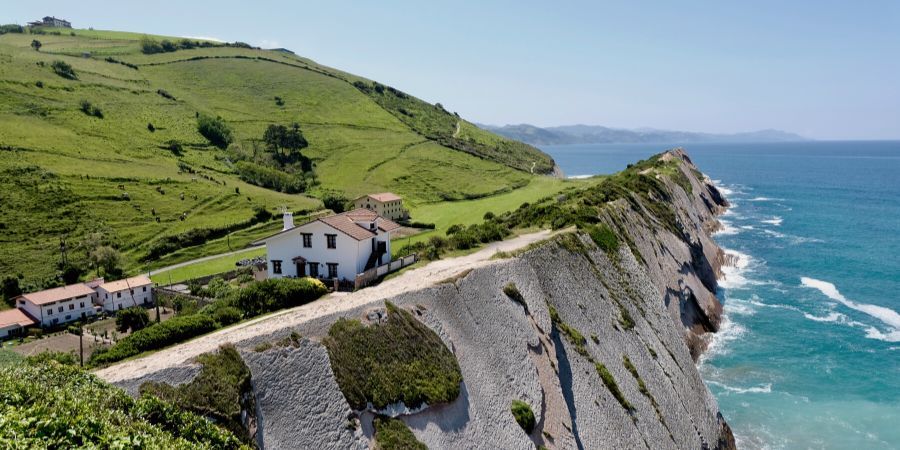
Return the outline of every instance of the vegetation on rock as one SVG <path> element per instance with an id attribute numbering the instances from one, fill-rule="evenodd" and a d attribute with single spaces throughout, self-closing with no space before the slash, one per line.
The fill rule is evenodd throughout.
<path id="1" fill-rule="evenodd" d="M 421 442 L 417 440 L 415 436 L 403 422 L 399 419 L 382 416 L 376 416 L 373 422 L 375 432 L 376 450 L 427 450 L 427 446 Z"/>
<path id="2" fill-rule="evenodd" d="M 516 399 L 511 402 L 511 411 L 516 421 L 523 430 L 528 434 L 532 432 L 536 423 L 534 414 L 529 404 L 520 400 Z"/>
<path id="3" fill-rule="evenodd" d="M 403 402 L 408 408 L 415 408 L 424 403 L 432 404 L 452 402 L 459 394 L 462 377 L 456 357 L 444 344 L 440 337 L 406 311 L 386 301 L 387 316 L 386 321 L 365 326 L 357 320 L 342 318 L 333 324 L 323 342 L 327 349 L 336 379 L 350 406 L 358 410 L 365 409 L 370 402 L 377 410 L 397 402 Z"/>

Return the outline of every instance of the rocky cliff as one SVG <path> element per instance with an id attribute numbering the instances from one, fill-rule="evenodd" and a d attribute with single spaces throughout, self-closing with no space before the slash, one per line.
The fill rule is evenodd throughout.
<path id="1" fill-rule="evenodd" d="M 457 359 L 463 382 L 454 401 L 410 408 L 400 403 L 376 412 L 398 417 L 420 442 L 431 448 L 484 448 L 523 449 L 539 447 L 567 449 L 622 448 L 734 448 L 734 439 L 694 364 L 704 345 L 704 334 L 718 329 L 722 308 L 715 296 L 716 278 L 725 257 L 709 236 L 718 225 L 714 216 L 728 204 L 683 152 L 677 149 L 659 156 L 652 167 L 633 169 L 660 182 L 661 188 L 628 192 L 604 203 L 593 229 L 600 227 L 613 233 L 606 237 L 579 231 L 563 233 L 532 248 L 438 284 L 388 299 L 434 332 Z M 353 411 L 334 374 L 323 339 L 338 318 L 355 318 L 370 327 L 382 320 L 385 304 L 380 302 L 337 314 L 316 317 L 301 324 L 235 343 L 252 374 L 257 440 L 262 448 L 369 448 L 376 442 L 372 409 Z M 196 374 L 192 362 L 119 384 L 133 392 L 146 380 L 184 383 Z M 534 414 L 534 427 L 527 433 L 515 420 L 510 405 L 516 400 L 525 402 Z M 283 339 L 293 332 L 304 336 L 298 345 L 261 345 Z"/>

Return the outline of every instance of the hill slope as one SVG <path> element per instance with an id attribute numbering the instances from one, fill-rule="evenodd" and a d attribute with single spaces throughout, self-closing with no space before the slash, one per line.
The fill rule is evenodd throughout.
<path id="1" fill-rule="evenodd" d="M 244 242 L 278 227 L 262 210 L 275 213 L 280 206 L 302 212 L 322 208 L 318 197 L 333 190 L 350 198 L 367 192 L 390 190 L 402 195 L 411 205 L 489 196 L 527 185 L 535 174 L 552 173 L 553 159 L 533 147 L 486 132 L 442 108 L 371 81 L 326 67 L 287 52 L 197 42 L 176 51 L 146 54 L 142 50 L 144 35 L 120 32 L 76 30 L 26 29 L 26 33 L 0 34 L 0 203 L 0 275 L 23 274 L 27 283 L 44 284 L 56 275 L 52 261 L 61 260 L 60 241 L 65 238 L 66 258 L 84 260 L 91 246 L 82 244 L 88 234 L 97 231 L 100 242 L 122 250 L 126 271 L 146 270 L 152 250 L 168 242 L 176 242 L 174 249 L 244 229 Z M 196 131 L 197 114 L 220 116 L 230 126 L 235 144 L 255 158 L 267 126 L 298 124 L 310 146 L 301 151 L 314 164 L 314 181 L 303 195 L 280 193 L 243 182 L 234 165 L 234 152 L 217 149 Z M 75 80 L 64 77 L 53 66 L 57 60 L 71 66 Z M 34 39 L 42 42 L 39 52 L 30 47 Z M 173 140 L 182 150 L 168 148 Z"/>

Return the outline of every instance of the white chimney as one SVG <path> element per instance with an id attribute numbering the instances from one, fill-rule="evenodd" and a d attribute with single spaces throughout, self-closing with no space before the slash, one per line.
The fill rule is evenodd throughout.
<path id="1" fill-rule="evenodd" d="M 283 214 L 283 231 L 294 228 L 294 225 L 292 212 L 286 211 Z"/>

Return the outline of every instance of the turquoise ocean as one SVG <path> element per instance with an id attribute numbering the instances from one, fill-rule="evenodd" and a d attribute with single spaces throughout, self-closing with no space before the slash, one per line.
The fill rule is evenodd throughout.
<path id="1" fill-rule="evenodd" d="M 900 211 L 900 142 L 802 142 L 751 144 L 694 144 L 682 145 L 701 170 L 712 178 L 733 205 L 721 218 L 724 227 L 714 238 L 724 250 L 739 257 L 737 265 L 726 268 L 719 292 L 726 314 L 721 331 L 712 338 L 710 348 L 700 361 L 700 371 L 735 434 L 740 448 L 900 449 Z M 615 172 L 634 162 L 677 144 L 593 145 L 544 146 L 569 177 Z"/>

